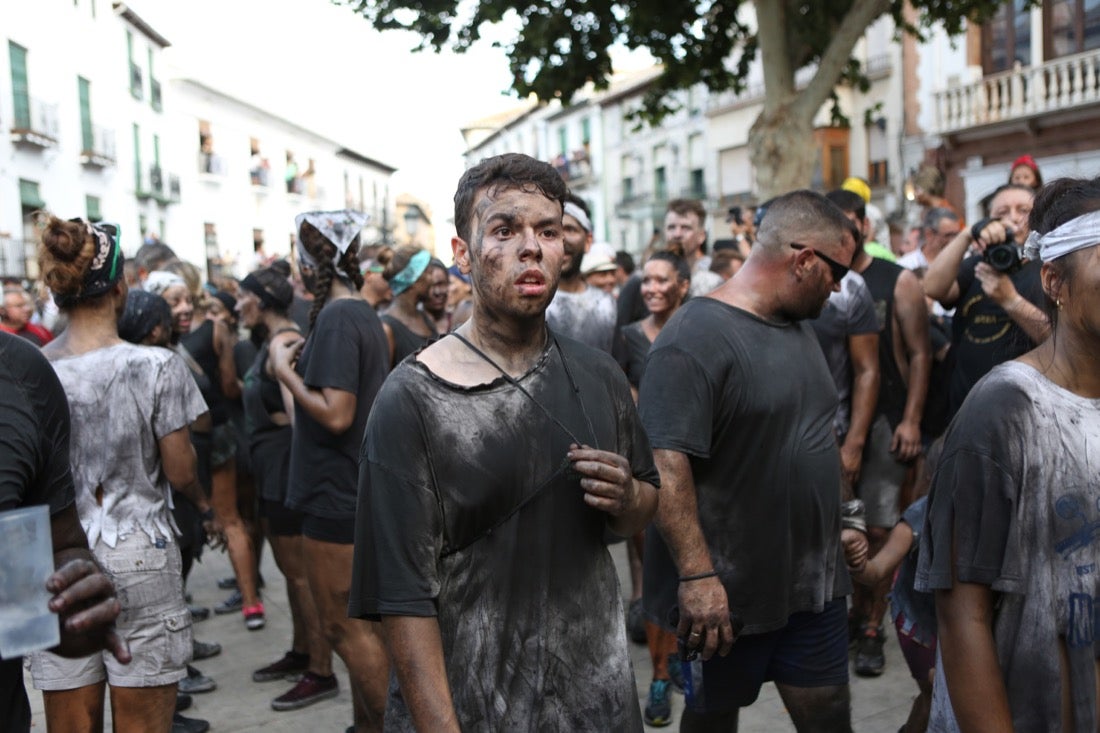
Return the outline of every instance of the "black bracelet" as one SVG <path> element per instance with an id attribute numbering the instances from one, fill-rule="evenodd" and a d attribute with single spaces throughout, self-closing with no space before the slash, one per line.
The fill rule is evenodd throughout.
<path id="1" fill-rule="evenodd" d="M 686 582 L 709 578 L 718 576 L 717 571 L 713 571 L 692 575 L 679 577 L 679 582 Z"/>

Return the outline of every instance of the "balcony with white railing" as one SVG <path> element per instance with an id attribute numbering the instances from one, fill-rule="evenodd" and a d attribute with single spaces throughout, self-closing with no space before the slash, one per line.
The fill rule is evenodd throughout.
<path id="1" fill-rule="evenodd" d="M 934 93 L 938 134 L 950 134 L 985 125 L 1026 120 L 1055 112 L 1062 112 L 1100 103 L 1100 50 L 1064 57 L 1041 64 L 983 77 L 977 81 L 948 88 Z"/>
<path id="2" fill-rule="evenodd" d="M 93 124 L 91 128 L 91 135 L 83 134 L 82 149 L 80 156 L 81 163 L 84 167 L 101 169 L 114 165 L 117 159 L 116 150 L 115 134 L 114 130 Z"/>
<path id="3" fill-rule="evenodd" d="M 10 133 L 12 143 L 45 149 L 56 146 L 59 137 L 59 120 L 57 104 L 46 103 L 38 99 L 29 97 L 17 97 Z"/>

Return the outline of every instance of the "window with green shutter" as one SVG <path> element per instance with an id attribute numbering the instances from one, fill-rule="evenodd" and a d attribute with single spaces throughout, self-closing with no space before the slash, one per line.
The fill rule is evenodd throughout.
<path id="1" fill-rule="evenodd" d="M 26 49 L 13 42 L 9 41 L 9 56 L 12 80 L 14 111 L 14 125 L 15 129 L 29 130 L 31 126 L 29 88 L 27 74 L 27 53 Z"/>
<path id="2" fill-rule="evenodd" d="M 42 209 L 46 208 L 46 203 L 41 196 L 38 183 L 30 180 L 20 179 L 19 184 L 21 206 L 24 211 Z"/>
<path id="3" fill-rule="evenodd" d="M 135 188 L 138 192 L 142 192 L 141 159 L 140 132 L 140 126 L 135 122 L 132 126 L 133 135 L 134 155 Z"/>
<path id="4" fill-rule="evenodd" d="M 82 77 L 78 77 L 78 89 L 80 109 L 80 114 L 82 141 L 82 151 L 87 152 L 94 152 L 94 138 L 92 121 L 90 109 L 90 82 L 86 79 Z"/>
<path id="5" fill-rule="evenodd" d="M 97 222 L 102 221 L 101 206 L 100 198 L 95 196 L 86 195 L 86 215 L 88 220 L 92 222 Z"/>

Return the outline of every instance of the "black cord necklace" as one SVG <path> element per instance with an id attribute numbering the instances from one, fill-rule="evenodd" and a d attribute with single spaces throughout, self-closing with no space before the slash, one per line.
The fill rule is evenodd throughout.
<path id="1" fill-rule="evenodd" d="M 550 420 L 569 437 L 570 441 L 578 446 L 585 445 L 566 425 L 553 414 L 526 389 L 517 379 L 513 377 L 483 351 L 473 344 L 469 339 L 457 332 L 451 332 L 457 338 L 478 356 L 495 369 L 500 372 L 505 381 L 518 390 L 531 402 Z M 592 437 L 591 446 L 599 449 L 596 432 L 581 397 L 579 388 L 564 357 L 560 345 L 552 334 L 547 330 L 547 341 L 551 343 L 556 351 L 571 387 L 576 397 L 589 432 Z"/>

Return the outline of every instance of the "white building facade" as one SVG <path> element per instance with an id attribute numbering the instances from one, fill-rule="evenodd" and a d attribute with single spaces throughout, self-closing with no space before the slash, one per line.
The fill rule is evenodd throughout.
<path id="1" fill-rule="evenodd" d="M 66 218 L 81 216 L 117 222 L 122 228 L 124 249 L 133 253 L 145 232 L 164 233 L 169 228 L 179 197 L 178 183 L 161 163 L 169 145 L 160 68 L 161 53 L 170 43 L 123 3 L 56 0 L 43 0 L 6 15 L 0 39 L 6 46 L 0 65 L 0 121 L 5 133 L 0 139 L 0 276 L 35 278 L 33 211 L 44 209 Z"/>
<path id="2" fill-rule="evenodd" d="M 292 247 L 295 216 L 302 211 L 351 208 L 367 213 L 372 221 L 362 238 L 364 242 L 383 241 L 392 230 L 393 201 L 388 185 L 393 168 L 220 91 L 205 82 L 191 79 L 174 79 L 168 84 L 173 111 L 172 136 L 180 144 L 173 146 L 171 166 L 180 172 L 181 205 L 166 240 L 182 258 L 207 267 L 210 272 L 244 276 L 255 264 L 254 252 L 261 247 L 266 255 L 289 256 Z"/>

